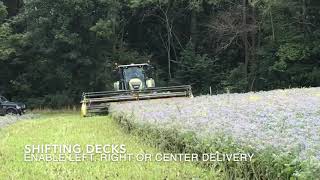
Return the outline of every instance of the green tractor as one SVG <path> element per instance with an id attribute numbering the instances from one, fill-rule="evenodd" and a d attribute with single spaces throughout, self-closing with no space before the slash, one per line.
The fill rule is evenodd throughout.
<path id="1" fill-rule="evenodd" d="M 165 87 L 156 87 L 155 81 L 152 76 L 154 69 L 150 64 L 146 63 L 142 64 L 117 65 L 115 71 L 118 77 L 118 81 L 114 82 L 114 91 L 91 92 L 87 92 L 83 93 L 82 98 L 81 105 L 81 116 L 86 116 L 90 113 L 99 113 L 108 112 L 108 108 L 111 102 L 112 103 L 128 101 L 145 100 L 166 98 L 183 97 L 193 97 L 192 90 L 190 85 L 177 86 Z"/>

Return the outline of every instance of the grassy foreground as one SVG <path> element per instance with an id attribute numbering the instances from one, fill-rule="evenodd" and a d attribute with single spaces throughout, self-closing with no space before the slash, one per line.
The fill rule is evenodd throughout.
<path id="1" fill-rule="evenodd" d="M 134 161 L 126 162 L 110 162 L 102 161 L 92 162 L 88 161 L 80 162 L 24 162 L 23 154 L 25 144 L 78 144 L 82 145 L 91 144 L 125 144 L 127 149 L 128 153 L 138 153 L 142 152 L 155 153 L 159 151 L 142 143 L 138 137 L 134 137 L 121 130 L 117 123 L 108 117 L 94 117 L 82 119 L 78 114 L 72 114 L 68 113 L 60 114 L 56 113 L 52 114 L 41 115 L 38 119 L 22 121 L 5 128 L 0 128 L 0 179 L 214 179 L 215 175 L 214 172 L 200 168 L 189 162 L 138 162 Z"/>

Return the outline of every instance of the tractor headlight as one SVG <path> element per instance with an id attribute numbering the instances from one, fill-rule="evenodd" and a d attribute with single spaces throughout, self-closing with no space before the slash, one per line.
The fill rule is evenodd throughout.
<path id="1" fill-rule="evenodd" d="M 21 109 L 21 107 L 17 105 L 16 104 L 16 109 Z"/>
<path id="2" fill-rule="evenodd" d="M 140 88 L 140 85 L 133 85 L 133 87 L 136 91 L 137 90 Z"/>
<path id="3" fill-rule="evenodd" d="M 155 83 L 154 79 L 150 78 L 146 80 L 146 82 L 147 88 L 151 88 L 155 87 Z"/>
<path id="4" fill-rule="evenodd" d="M 129 81 L 130 89 L 135 90 L 143 89 L 142 88 L 142 81 L 140 79 L 136 78 L 132 79 Z"/>

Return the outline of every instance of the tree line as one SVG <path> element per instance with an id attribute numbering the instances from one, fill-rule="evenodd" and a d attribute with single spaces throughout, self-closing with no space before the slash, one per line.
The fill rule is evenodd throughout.
<path id="1" fill-rule="evenodd" d="M 0 93 L 14 99 L 24 100 L 31 106 L 48 106 L 53 108 L 78 103 L 82 92 L 112 89 L 113 78 L 111 73 L 114 63 L 122 64 L 147 62 L 149 60 L 157 68 L 156 81 L 158 86 L 185 84 L 191 84 L 196 94 L 207 94 L 210 86 L 214 93 L 258 91 L 285 88 L 320 86 L 320 2 L 315 0 L 153 0 L 4 0 L 0 5 Z"/>

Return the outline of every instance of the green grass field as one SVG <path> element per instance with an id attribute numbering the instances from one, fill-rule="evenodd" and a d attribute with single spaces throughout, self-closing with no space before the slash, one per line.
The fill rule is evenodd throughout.
<path id="1" fill-rule="evenodd" d="M 218 177 L 214 172 L 197 166 L 190 162 L 139 162 L 135 161 L 125 162 L 110 162 L 102 161 L 92 162 L 88 161 L 78 162 L 24 162 L 24 148 L 26 144 L 78 144 L 82 145 L 91 144 L 125 144 L 128 153 L 137 153 L 142 152 L 155 153 L 160 151 L 145 144 L 138 137 L 134 137 L 122 130 L 115 121 L 106 116 L 93 117 L 89 118 L 80 118 L 79 114 L 71 113 L 46 113 L 32 120 L 23 120 L 14 124 L 4 128 L 0 128 L 0 179 L 214 179 Z"/>

